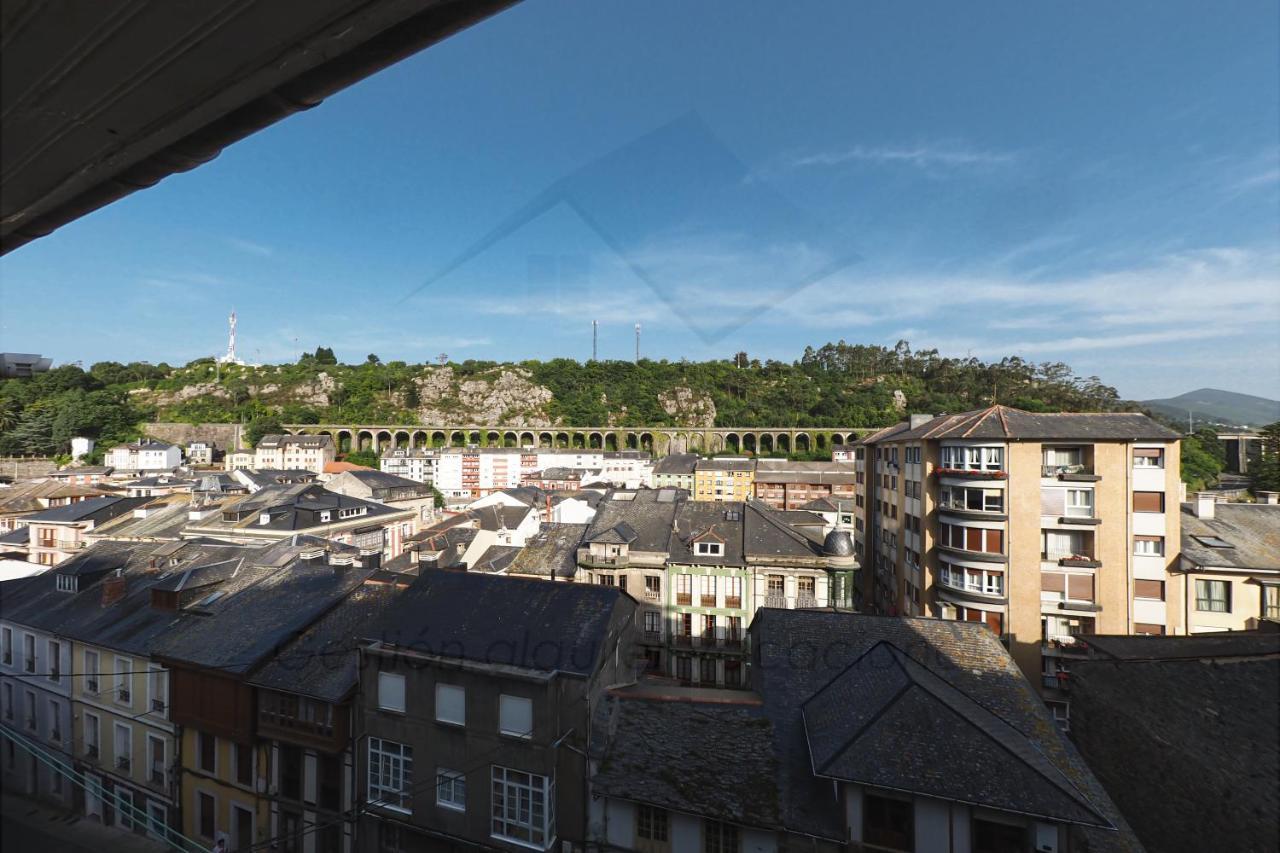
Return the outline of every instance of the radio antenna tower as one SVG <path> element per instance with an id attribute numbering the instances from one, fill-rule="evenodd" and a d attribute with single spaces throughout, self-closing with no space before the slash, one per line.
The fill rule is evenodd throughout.
<path id="1" fill-rule="evenodd" d="M 598 353 L 598 321 L 594 320 L 592 322 L 592 361 L 596 361 Z"/>
<path id="2" fill-rule="evenodd" d="M 640 359 L 640 347 L 641 325 L 640 323 L 635 323 L 635 363 L 638 363 Z"/>
<path id="3" fill-rule="evenodd" d="M 229 336 L 227 352 L 223 357 L 217 360 L 220 363 L 242 365 L 245 363 L 236 355 L 236 336 L 237 316 L 233 309 L 229 316 Z"/>

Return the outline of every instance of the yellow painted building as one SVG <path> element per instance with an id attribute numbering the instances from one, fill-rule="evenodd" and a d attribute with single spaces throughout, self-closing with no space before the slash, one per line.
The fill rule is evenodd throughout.
<path id="1" fill-rule="evenodd" d="M 755 465 L 751 460 L 744 457 L 720 457 L 698 461 L 694 473 L 694 499 L 702 501 L 729 501 L 744 502 L 750 499 L 753 493 Z"/>

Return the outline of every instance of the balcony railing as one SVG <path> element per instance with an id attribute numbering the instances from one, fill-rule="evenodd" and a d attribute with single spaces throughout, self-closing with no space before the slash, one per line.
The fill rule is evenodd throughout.
<path id="1" fill-rule="evenodd" d="M 166 786 L 166 775 L 162 766 L 154 766 L 151 771 L 149 778 L 150 784 L 160 787 Z"/>
<path id="2" fill-rule="evenodd" d="M 581 557 L 580 561 L 584 566 L 604 568 L 625 568 L 629 566 L 629 556 L 617 555 L 592 555 L 588 552 Z"/>
<path id="3" fill-rule="evenodd" d="M 796 608 L 816 608 L 818 604 L 815 593 L 801 592 L 797 595 Z"/>
<path id="4" fill-rule="evenodd" d="M 651 631 L 647 630 L 642 633 L 642 641 L 648 643 L 660 643 L 662 639 L 662 635 L 660 631 Z"/>
<path id="5" fill-rule="evenodd" d="M 786 596 L 782 593 L 767 593 L 765 597 L 765 606 L 773 608 L 786 608 Z"/>
<path id="6" fill-rule="evenodd" d="M 743 640 L 741 636 L 735 635 L 724 637 L 723 644 L 724 648 L 734 650 L 738 650 L 742 648 Z"/>
<path id="7" fill-rule="evenodd" d="M 692 603 L 692 593 L 685 593 L 677 592 L 675 597 L 677 606 L 690 606 Z"/>
<path id="8" fill-rule="evenodd" d="M 92 744 L 86 745 L 85 752 L 86 758 L 92 760 L 97 760 L 99 756 L 99 746 Z"/>
<path id="9" fill-rule="evenodd" d="M 693 638 L 691 635 L 683 634 L 679 634 L 674 637 L 674 644 L 679 647 L 691 647 L 693 642 Z"/>
<path id="10" fill-rule="evenodd" d="M 741 596 L 725 596 L 725 608 L 741 608 L 742 604 Z"/>
<path id="11" fill-rule="evenodd" d="M 131 759 L 127 756 L 118 756 L 115 765 L 117 769 L 124 770 L 129 770 L 131 766 Z"/>
<path id="12" fill-rule="evenodd" d="M 698 638 L 700 646 L 706 648 L 714 648 L 718 646 L 719 642 L 718 638 L 713 635 L 703 635 Z"/>
<path id="13" fill-rule="evenodd" d="M 151 709 L 153 712 L 164 713 L 167 707 L 166 703 L 160 699 L 152 699 L 151 704 Z"/>
<path id="14" fill-rule="evenodd" d="M 1058 565 L 1068 567 L 1082 567 L 1087 568 L 1092 567 L 1097 568 L 1102 564 L 1091 555 L 1078 553 L 1072 554 L 1046 554 L 1042 553 L 1042 561 L 1049 562 L 1056 562 Z"/>
<path id="15" fill-rule="evenodd" d="M 651 590 L 646 588 L 643 594 L 644 601 L 655 602 L 655 603 L 660 602 L 661 598 L 660 591 L 656 590 Z"/>
<path id="16" fill-rule="evenodd" d="M 717 599 L 715 595 L 700 595 L 700 606 L 714 608 L 717 602 Z"/>
<path id="17" fill-rule="evenodd" d="M 1073 464 L 1071 465 L 1042 465 L 1041 473 L 1043 478 L 1068 481 L 1091 482 L 1101 480 L 1100 476 L 1096 475 L 1092 466 L 1083 464 Z"/>

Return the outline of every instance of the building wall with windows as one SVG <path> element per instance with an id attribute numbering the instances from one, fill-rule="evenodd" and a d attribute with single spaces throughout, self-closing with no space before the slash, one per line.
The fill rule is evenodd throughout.
<path id="1" fill-rule="evenodd" d="M 69 765 L 73 747 L 72 711 L 70 695 L 71 673 L 71 643 L 60 637 L 7 620 L 0 620 L 0 720 L 24 737 Z M 74 792 L 70 781 L 36 758 L 17 741 L 0 736 L 0 775 L 5 789 L 26 794 L 57 805 L 70 806 Z"/>
<path id="2" fill-rule="evenodd" d="M 270 755 L 267 746 L 247 738 L 234 740 L 190 727 L 183 727 L 180 740 L 182 833 L 211 847 L 224 832 L 230 840 L 229 849 L 260 842 L 272 836 L 269 800 L 263 797 L 269 777 Z"/>

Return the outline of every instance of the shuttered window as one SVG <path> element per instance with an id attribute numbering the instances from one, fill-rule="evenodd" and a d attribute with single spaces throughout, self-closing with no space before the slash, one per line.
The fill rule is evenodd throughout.
<path id="1" fill-rule="evenodd" d="M 1065 574 L 1060 572 L 1042 572 L 1041 575 L 1042 582 L 1041 587 L 1042 591 L 1048 592 L 1063 593 L 1066 589 L 1066 585 Z"/>
<path id="2" fill-rule="evenodd" d="M 1164 512 L 1164 492 L 1153 492 L 1135 491 L 1133 494 L 1133 511 L 1138 512 Z"/>
<path id="3" fill-rule="evenodd" d="M 1062 489 L 1041 489 L 1041 515 L 1046 516 L 1060 516 L 1065 515 L 1066 503 L 1066 491 Z"/>
<path id="4" fill-rule="evenodd" d="M 1092 575 L 1073 575 L 1067 575 L 1067 596 L 1069 600 L 1086 601 L 1092 601 L 1094 597 L 1094 580 Z"/>
<path id="5" fill-rule="evenodd" d="M 1134 583 L 1134 594 L 1136 598 L 1153 599 L 1163 601 L 1165 596 L 1165 586 L 1163 581 L 1137 579 Z"/>
<path id="6" fill-rule="evenodd" d="M 1165 634 L 1165 626 L 1148 623 L 1134 623 L 1134 633 L 1140 635 L 1161 635 Z"/>

